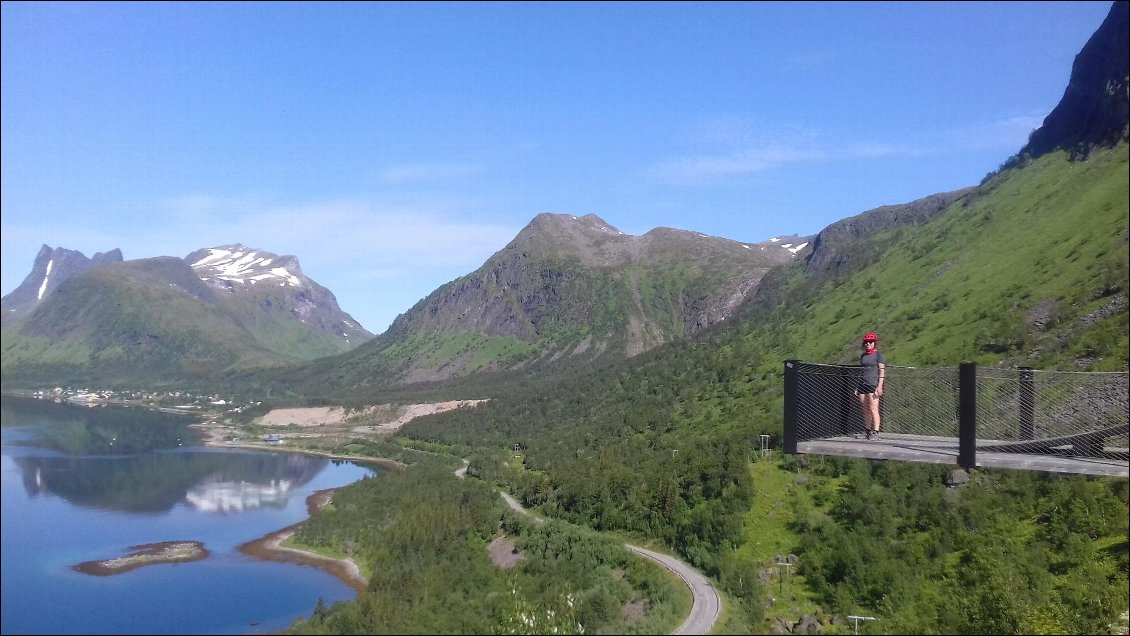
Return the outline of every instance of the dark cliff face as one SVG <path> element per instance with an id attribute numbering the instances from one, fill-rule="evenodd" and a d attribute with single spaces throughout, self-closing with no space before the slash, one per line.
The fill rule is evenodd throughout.
<path id="1" fill-rule="evenodd" d="M 1085 155 L 1089 146 L 1112 146 L 1127 139 L 1130 120 L 1130 19 L 1130 2 L 1114 2 L 1106 19 L 1075 58 L 1069 83 L 1060 102 L 1044 121 L 1042 126 L 1031 135 L 1029 142 L 1020 154 L 1034 158 L 1055 150 L 1067 150 L 1076 155 Z"/>

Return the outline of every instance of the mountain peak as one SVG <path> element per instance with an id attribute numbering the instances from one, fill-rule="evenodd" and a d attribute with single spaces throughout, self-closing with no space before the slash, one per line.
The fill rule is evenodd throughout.
<path id="1" fill-rule="evenodd" d="M 291 320 L 301 323 L 318 333 L 334 334 L 345 345 L 353 346 L 373 336 L 340 308 L 334 294 L 303 274 L 297 258 L 292 255 L 280 256 L 270 252 L 236 243 L 197 250 L 184 259 L 196 275 L 208 286 L 219 291 L 234 305 L 243 304 L 248 316 L 255 316 L 254 321 L 263 321 L 265 316 L 285 322 Z"/>
<path id="2" fill-rule="evenodd" d="M 233 283 L 244 285 L 252 285 L 260 283 L 272 283 L 279 286 L 300 287 L 306 283 L 296 256 L 280 256 L 237 243 L 198 250 L 188 255 L 185 259 L 201 279 L 217 287 L 228 287 Z"/>
<path id="3" fill-rule="evenodd" d="M 515 253 L 523 256 L 538 255 L 552 257 L 580 258 L 582 262 L 588 264 L 607 265 L 619 259 L 617 246 L 633 239 L 593 214 L 582 216 L 553 213 L 540 213 L 500 252 L 493 258 L 511 258 Z"/>
<path id="4" fill-rule="evenodd" d="M 537 215 L 521 233 L 530 231 L 539 232 L 566 232 L 570 233 L 583 232 L 593 232 L 616 236 L 621 236 L 625 234 L 596 215 L 591 213 L 583 216 L 544 212 Z"/>
<path id="5" fill-rule="evenodd" d="M 1058 149 L 1086 153 L 1087 148 L 1093 146 L 1112 146 L 1127 139 L 1130 111 L 1130 2 L 1114 2 L 1107 17 L 1075 58 L 1068 85 L 1059 103 L 1045 119 L 1041 127 L 1032 133 L 1028 143 L 1020 154 L 1029 154 L 1034 158 Z"/>
<path id="6" fill-rule="evenodd" d="M 61 247 L 53 247 L 43 244 L 37 254 L 31 271 L 20 285 L 0 301 L 5 316 L 25 313 L 46 297 L 67 279 L 92 267 L 106 263 L 123 262 L 121 250 L 117 248 L 105 253 L 97 253 L 90 259 L 80 252 Z"/>

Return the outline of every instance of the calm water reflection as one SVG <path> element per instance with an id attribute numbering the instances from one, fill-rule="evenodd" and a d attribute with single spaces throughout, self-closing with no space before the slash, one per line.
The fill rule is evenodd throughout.
<path id="1" fill-rule="evenodd" d="M 352 589 L 329 574 L 310 567 L 255 560 L 237 551 L 239 545 L 305 519 L 307 496 L 320 489 L 342 486 L 375 474 L 370 467 L 295 454 L 209 449 L 198 446 L 187 426 L 193 419 L 137 409 L 79 406 L 5 397 L 0 403 L 3 443 L 0 529 L 2 533 L 2 606 L 0 629 L 3 633 L 181 633 L 254 633 L 280 629 L 311 612 L 320 596 L 329 604 L 354 597 Z M 212 555 L 200 562 L 149 566 L 111 577 L 96 577 L 72 571 L 72 564 L 121 556 L 133 545 L 174 540 L 200 540 Z"/>

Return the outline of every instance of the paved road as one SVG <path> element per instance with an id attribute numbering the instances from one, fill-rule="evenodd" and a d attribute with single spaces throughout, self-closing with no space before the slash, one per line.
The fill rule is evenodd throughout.
<path id="1" fill-rule="evenodd" d="M 687 564 L 667 555 L 629 544 L 624 544 L 628 549 L 665 567 L 678 576 L 690 588 L 693 598 L 691 611 L 686 620 L 673 634 L 680 635 L 702 635 L 709 634 L 720 614 L 720 599 L 716 590 L 707 578 Z M 512 509 L 523 514 L 530 514 L 515 499 L 505 492 L 500 492 L 502 497 Z M 533 516 L 539 522 L 545 521 L 538 516 Z"/>

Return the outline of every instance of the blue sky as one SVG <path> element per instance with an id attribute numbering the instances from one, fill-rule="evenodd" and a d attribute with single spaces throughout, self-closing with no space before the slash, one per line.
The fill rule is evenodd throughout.
<path id="1" fill-rule="evenodd" d="M 120 247 L 126 259 L 187 255 L 196 249 L 236 243 L 298 258 L 306 275 L 333 291 L 343 309 L 376 334 L 440 285 L 477 269 L 540 213 L 594 214 L 629 235 L 669 226 L 752 243 L 787 234 L 815 234 L 831 223 L 873 208 L 974 185 L 1019 150 L 1063 95 L 1075 56 L 1108 14 L 1111 2 L 403 3 L 61 3 L 2 2 L 2 89 L 0 93 L 2 294 L 20 285 L 42 244 L 93 254 Z"/>

